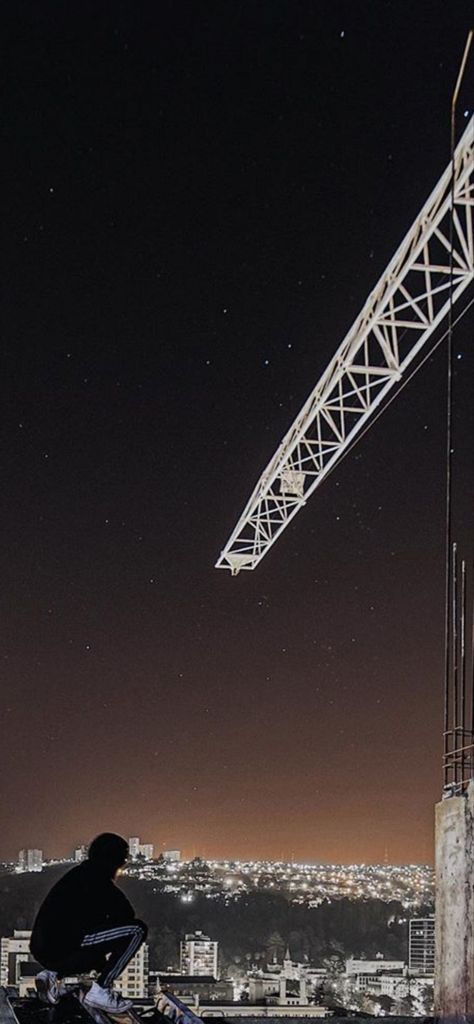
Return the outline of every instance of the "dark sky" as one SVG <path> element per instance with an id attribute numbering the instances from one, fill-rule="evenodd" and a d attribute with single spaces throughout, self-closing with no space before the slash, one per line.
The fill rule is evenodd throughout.
<path id="1" fill-rule="evenodd" d="M 439 351 L 307 505 L 256 571 L 235 578 L 212 567 L 262 470 L 449 161 L 449 101 L 466 38 L 472 4 L 394 0 L 264 0 L 260 2 L 9 2 L 3 4 L 3 259 L 2 404 L 6 413 L 2 444 L 2 677 L 0 766 L 4 803 L 0 857 L 14 857 L 21 846 L 39 845 L 51 857 L 107 828 L 199 854 L 347 861 L 430 861 L 434 804 L 441 792 L 445 355 Z M 473 106 L 468 78 L 460 102 L 459 132 Z M 473 333 L 466 317 L 454 340 L 463 356 Z"/>

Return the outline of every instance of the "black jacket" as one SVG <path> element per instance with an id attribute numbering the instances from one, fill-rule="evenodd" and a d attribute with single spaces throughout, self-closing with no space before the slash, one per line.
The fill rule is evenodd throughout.
<path id="1" fill-rule="evenodd" d="M 135 917 L 133 909 L 125 895 L 100 866 L 87 860 L 68 872 L 51 889 L 40 908 L 33 927 L 30 945 L 33 956 L 41 962 L 72 951 L 80 947 L 84 935 L 104 930 L 133 921 Z"/>

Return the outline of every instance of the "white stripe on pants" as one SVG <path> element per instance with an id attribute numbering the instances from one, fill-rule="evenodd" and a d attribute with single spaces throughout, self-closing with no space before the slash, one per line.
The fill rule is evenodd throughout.
<path id="1" fill-rule="evenodd" d="M 104 987 L 110 987 L 134 955 L 144 940 L 144 929 L 141 924 L 131 923 L 131 924 L 117 927 L 96 933 L 85 935 L 81 944 L 81 948 L 90 948 L 96 945 L 106 946 L 109 942 L 114 944 L 118 941 L 130 939 L 117 961 L 111 964 L 110 968 L 105 967 L 100 976 L 102 980 L 100 984 Z"/>

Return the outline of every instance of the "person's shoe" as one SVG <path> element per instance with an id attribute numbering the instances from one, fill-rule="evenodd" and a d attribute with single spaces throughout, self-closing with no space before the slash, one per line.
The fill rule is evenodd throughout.
<path id="1" fill-rule="evenodd" d="M 51 1005 L 56 1005 L 59 1001 L 60 996 L 64 993 L 61 992 L 58 984 L 57 973 L 49 970 L 43 970 L 36 976 L 35 981 L 36 990 L 39 998 L 42 1002 Z"/>
<path id="2" fill-rule="evenodd" d="M 84 999 L 84 1004 L 93 1008 L 102 1010 L 113 1015 L 118 1015 L 126 1013 L 132 1007 L 133 1001 L 125 999 L 118 993 L 111 988 L 102 988 L 97 982 L 93 982 L 91 987 Z"/>

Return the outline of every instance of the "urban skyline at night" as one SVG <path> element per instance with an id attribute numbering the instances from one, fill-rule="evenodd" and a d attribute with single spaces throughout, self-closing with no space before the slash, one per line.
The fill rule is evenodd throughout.
<path id="1" fill-rule="evenodd" d="M 26 1 L 4 13 L 7 48 L 6 188 L 2 402 L 6 424 L 1 443 L 5 485 L 2 507 L 2 736 L 0 766 L 5 800 L 0 857 L 14 863 L 20 849 L 36 848 L 59 860 L 103 830 L 142 836 L 159 851 L 179 848 L 187 861 L 322 865 L 432 865 L 434 808 L 442 790 L 445 559 L 446 349 L 441 343 L 379 420 L 335 469 L 256 570 L 234 578 L 213 568 L 254 486 L 450 161 L 450 101 L 472 12 L 470 4 L 431 3 L 431 14 L 387 0 L 224 5 L 209 11 L 120 3 L 110 10 L 87 3 L 54 10 Z M 463 439 L 471 435 L 472 307 L 455 326 L 454 525 L 467 550 L 472 506 L 472 462 Z M 473 117 L 472 61 L 459 98 L 457 139 Z"/>
<path id="2" fill-rule="evenodd" d="M 398 900 L 407 908 L 432 903 L 434 896 L 434 874 L 430 865 L 353 864 L 349 865 L 305 863 L 231 858 L 219 860 L 196 856 L 192 858 L 183 857 L 180 850 L 159 852 L 149 845 L 147 855 L 130 858 L 122 874 L 144 881 L 156 883 L 158 891 L 175 895 L 190 903 L 199 892 L 211 899 L 240 899 L 254 891 L 283 892 L 292 903 L 315 908 L 327 899 L 378 899 L 386 901 Z M 66 858 L 46 858 L 40 848 L 21 849 L 16 860 L 3 866 L 8 870 L 21 874 L 34 873 L 63 864 L 80 863 L 87 855 L 87 846 L 79 846 Z"/>

